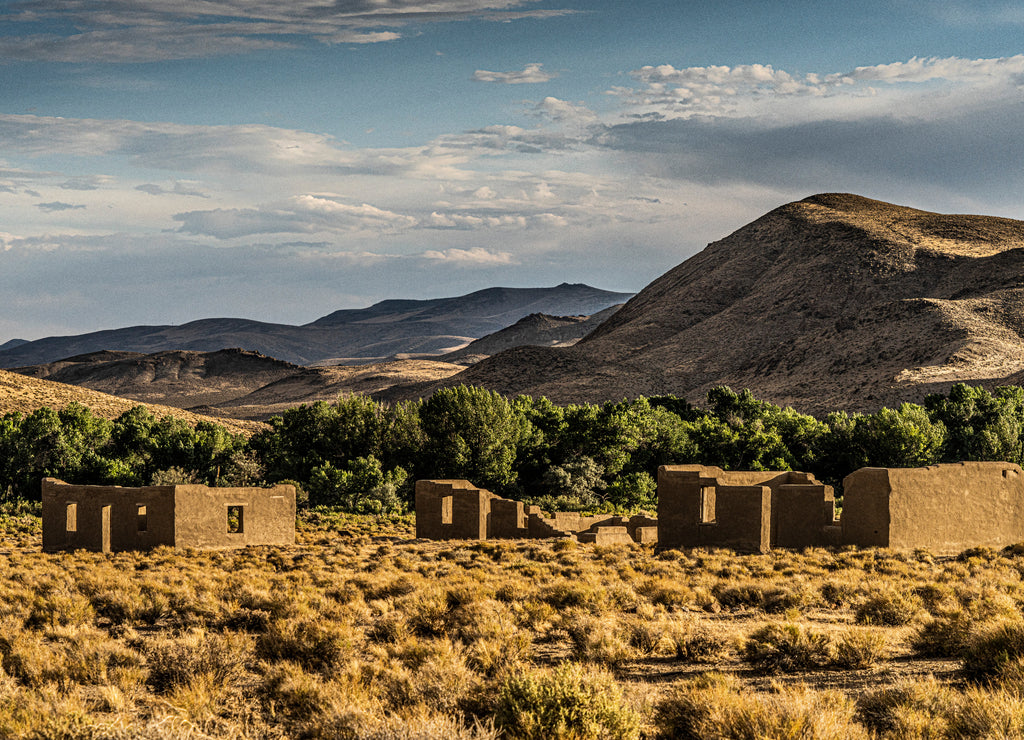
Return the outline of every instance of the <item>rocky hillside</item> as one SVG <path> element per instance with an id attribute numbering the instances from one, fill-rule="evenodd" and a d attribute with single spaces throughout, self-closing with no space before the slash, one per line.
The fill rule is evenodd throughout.
<path id="1" fill-rule="evenodd" d="M 993 217 L 931 213 L 846 194 L 822 194 L 780 207 L 714 244 L 654 281 L 580 343 L 565 349 L 530 347 L 514 349 L 486 359 L 446 382 L 479 384 L 507 393 L 529 393 L 564 402 L 671 393 L 697 401 L 715 384 L 750 389 L 759 397 L 810 412 L 870 409 L 918 398 L 961 381 L 995 386 L 1024 368 L 1024 222 Z"/>
<path id="2" fill-rule="evenodd" d="M 424 300 L 386 300 L 367 308 L 337 311 L 307 325 L 295 326 L 229 318 L 205 319 L 175 326 L 136 326 L 65 337 L 53 337 L 27 342 L 15 339 L 0 346 L 0 367 L 10 368 L 51 363 L 65 358 L 108 350 L 149 354 L 174 350 L 210 352 L 237 346 L 295 364 L 365 362 L 405 355 L 435 355 L 454 350 L 474 340 L 504 328 L 532 313 L 565 314 L 591 314 L 627 300 L 632 294 L 606 291 L 581 284 L 563 284 L 549 288 L 489 288 L 458 297 Z"/>

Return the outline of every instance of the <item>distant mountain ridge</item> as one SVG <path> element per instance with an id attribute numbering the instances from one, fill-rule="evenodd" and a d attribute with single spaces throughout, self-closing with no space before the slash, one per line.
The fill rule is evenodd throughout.
<path id="1" fill-rule="evenodd" d="M 758 397 L 809 412 L 872 410 L 947 389 L 957 381 L 992 386 L 1021 376 L 1024 369 L 1024 222 L 1005 218 L 932 213 L 847 194 L 829 192 L 780 207 L 708 247 L 655 280 L 579 343 L 569 348 L 518 347 L 490 357 L 441 383 L 479 385 L 507 394 L 543 395 L 557 402 L 598 401 L 643 395 L 674 394 L 698 401 L 716 384 L 751 389 Z M 416 387 L 409 393 L 429 393 L 432 388 Z M 388 397 L 403 397 L 395 388 Z"/>
<path id="2" fill-rule="evenodd" d="M 527 315 L 538 312 L 559 315 L 592 314 L 630 298 L 632 294 L 600 290 L 587 285 L 563 283 L 551 288 L 489 288 L 458 297 L 422 300 L 386 300 L 364 309 L 342 309 L 303 326 L 268 323 L 236 318 L 210 318 L 175 326 L 135 326 L 71 336 L 53 337 L 21 343 L 14 339 L 0 348 L 0 367 L 10 368 L 46 364 L 67 358 L 107 350 L 149 354 L 167 351 L 213 352 L 236 346 L 300 366 L 328 360 L 366 362 L 403 355 L 435 355 L 451 351 L 481 337 L 507 327 Z"/>

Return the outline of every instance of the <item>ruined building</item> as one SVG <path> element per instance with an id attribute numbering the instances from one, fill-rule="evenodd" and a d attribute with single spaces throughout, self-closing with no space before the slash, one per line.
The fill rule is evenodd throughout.
<path id="1" fill-rule="evenodd" d="M 212 488 L 201 485 L 172 485 L 135 488 L 112 486 L 71 485 L 47 477 L 42 484 L 43 551 L 85 549 L 103 552 L 150 549 L 161 545 L 210 549 L 223 549 L 257 545 L 293 545 L 295 540 L 295 487 L 290 485 L 279 485 L 272 488 Z"/>
<path id="2" fill-rule="evenodd" d="M 652 543 L 657 539 L 656 519 L 640 515 L 631 517 L 609 516 L 584 517 L 574 512 L 557 512 L 550 518 L 544 517 L 537 506 L 526 506 L 521 502 L 502 498 L 465 480 L 421 480 L 416 482 L 416 534 L 418 538 L 443 540 L 456 539 L 502 539 L 574 537 L 580 541 L 599 544 Z"/>
<path id="3" fill-rule="evenodd" d="M 537 508 L 499 497 L 466 481 L 418 481 L 416 489 L 416 536 L 431 539 L 473 539 L 573 537 L 582 542 L 609 544 L 624 542 L 658 543 L 661 548 L 725 547 L 744 552 L 767 552 L 771 549 L 834 546 L 925 548 L 936 554 L 952 554 L 977 546 L 1000 547 L 1024 541 L 1024 475 L 1018 465 L 998 462 L 967 462 L 910 469 L 863 468 L 845 477 L 842 515 L 837 519 L 833 489 L 805 473 L 789 471 L 725 471 L 716 467 L 696 465 L 661 466 L 658 476 L 658 518 L 586 517 L 561 511 L 546 519 Z"/>
<path id="4" fill-rule="evenodd" d="M 660 466 L 658 477 L 658 520 L 660 545 L 667 548 L 726 547 L 742 551 L 767 552 L 774 546 L 791 548 L 840 544 L 840 530 L 835 519 L 835 505 L 832 487 L 820 483 L 810 474 L 796 472 L 746 471 L 725 471 L 717 467 L 694 465 Z"/>

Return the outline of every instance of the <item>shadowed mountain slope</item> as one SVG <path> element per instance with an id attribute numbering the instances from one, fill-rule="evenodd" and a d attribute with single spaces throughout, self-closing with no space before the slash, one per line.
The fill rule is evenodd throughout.
<path id="1" fill-rule="evenodd" d="M 438 359 L 449 362 L 471 363 L 505 350 L 526 345 L 557 347 L 571 346 L 588 334 L 617 311 L 622 305 L 615 305 L 589 316 L 553 316 L 541 313 L 530 314 L 509 327 L 476 340 L 461 349 L 443 355 Z"/>
<path id="2" fill-rule="evenodd" d="M 204 319 L 177 326 L 136 326 L 65 337 L 53 337 L 17 344 L 6 343 L 0 351 L 0 367 L 20 367 L 50 363 L 66 358 L 105 350 L 124 351 L 148 354 L 173 350 L 212 352 L 235 346 L 297 364 L 333 361 L 369 362 L 402 354 L 437 355 L 460 347 L 475 339 L 499 330 L 532 313 L 571 314 L 591 314 L 628 299 L 632 294 L 604 291 L 583 284 L 563 284 L 550 288 L 491 288 L 458 297 L 427 300 L 383 301 L 368 308 L 338 311 L 302 327 L 238 319 Z"/>
<path id="3" fill-rule="evenodd" d="M 810 412 L 869 409 L 916 399 L 960 381 L 994 385 L 1024 368 L 1024 222 L 994 217 L 936 214 L 845 194 L 822 194 L 780 207 L 705 249 L 654 281 L 577 345 L 564 349 L 521 347 L 486 359 L 445 382 L 482 385 L 502 392 L 544 395 L 556 401 L 591 401 L 670 393 L 698 401 L 715 384 L 750 389 L 759 397 Z"/>

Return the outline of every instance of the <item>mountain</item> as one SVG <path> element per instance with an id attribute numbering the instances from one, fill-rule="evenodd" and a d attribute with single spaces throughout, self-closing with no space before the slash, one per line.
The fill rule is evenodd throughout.
<path id="1" fill-rule="evenodd" d="M 340 310 L 304 326 L 265 323 L 243 319 L 204 319 L 177 326 L 136 326 L 72 336 L 46 338 L 0 349 L 0 367 L 10 368 L 50 363 L 66 358 L 107 350 L 150 354 L 171 350 L 211 352 L 235 346 L 292 363 L 305 365 L 317 362 L 367 362 L 406 354 L 435 355 L 456 349 L 478 338 L 508 326 L 530 313 L 591 314 L 630 298 L 631 294 L 604 291 L 586 285 L 565 283 L 551 288 L 490 288 L 459 297 L 424 300 L 386 300 L 364 309 Z"/>
<path id="2" fill-rule="evenodd" d="M 524 345 L 559 347 L 571 346 L 588 334 L 620 308 L 620 303 L 591 315 L 565 316 L 553 316 L 542 313 L 530 314 L 512 325 L 474 341 L 459 350 L 442 355 L 438 359 L 450 362 L 471 363 L 505 350 Z"/>
<path id="3" fill-rule="evenodd" d="M 822 194 L 780 207 L 703 250 L 654 281 L 582 341 L 570 348 L 519 347 L 488 358 L 444 382 L 481 385 L 508 394 L 544 395 L 558 402 L 589 401 L 671 393 L 698 401 L 716 384 L 751 389 L 758 397 L 811 413 L 836 409 L 869 410 L 945 390 L 956 381 L 994 386 L 1024 370 L 1024 222 L 996 217 L 936 214 L 847 194 Z"/>
<path id="4" fill-rule="evenodd" d="M 16 338 L 8 341 L 0 345 L 0 351 L 13 348 L 19 346 L 28 342 L 28 340 L 20 339 Z"/>

